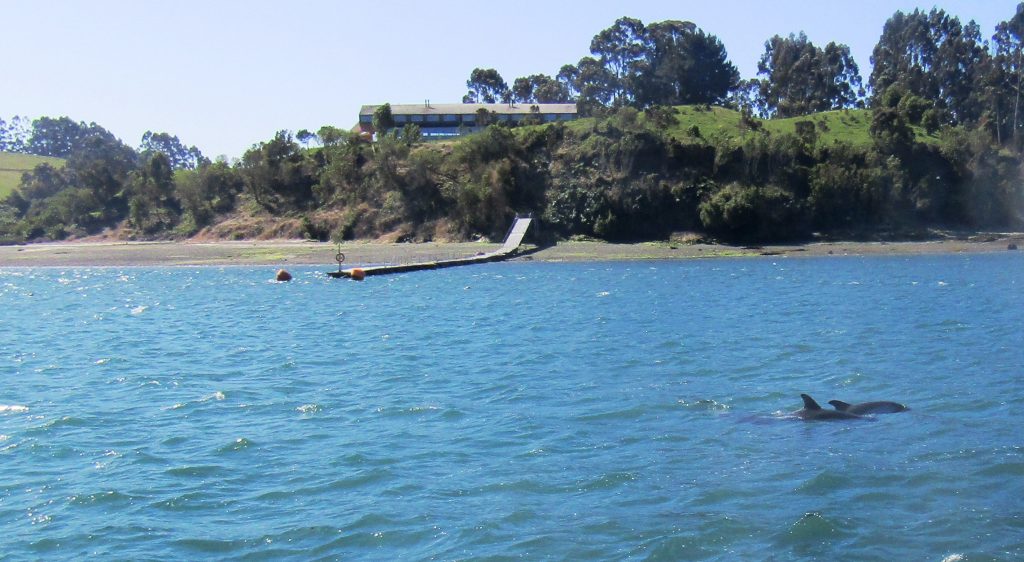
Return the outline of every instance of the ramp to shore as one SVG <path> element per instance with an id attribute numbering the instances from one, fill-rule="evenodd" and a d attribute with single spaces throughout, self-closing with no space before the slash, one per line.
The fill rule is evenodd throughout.
<path id="1" fill-rule="evenodd" d="M 396 264 L 344 269 L 334 272 L 328 272 L 329 276 L 336 278 L 349 278 L 360 279 L 366 276 L 381 275 L 434 269 L 501 261 L 511 258 L 517 254 L 527 231 L 533 220 L 531 217 L 517 217 L 509 230 L 501 247 L 494 251 L 469 257 L 405 264 Z"/>

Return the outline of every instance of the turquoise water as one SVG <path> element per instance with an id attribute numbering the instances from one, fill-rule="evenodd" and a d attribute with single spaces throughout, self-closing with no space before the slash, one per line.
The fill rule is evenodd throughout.
<path id="1" fill-rule="evenodd" d="M 579 264 L 504 263 L 368 279 L 362 283 L 325 279 L 320 268 L 295 268 L 292 284 L 272 283 L 273 268 L 156 268 L 0 269 L 0 467 L 0 551 L 5 559 L 417 559 L 854 560 L 1019 560 L 1024 558 L 1024 354 L 1024 253 L 891 258 L 749 259 Z M 913 409 L 869 421 L 810 423 L 789 419 L 802 391 L 824 401 L 898 400 Z"/>

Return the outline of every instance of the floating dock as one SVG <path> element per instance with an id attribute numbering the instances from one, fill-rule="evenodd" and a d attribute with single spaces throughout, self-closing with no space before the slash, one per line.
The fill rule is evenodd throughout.
<path id="1" fill-rule="evenodd" d="M 426 270 L 502 261 L 511 258 L 518 254 L 523 239 L 533 219 L 529 217 L 517 217 L 511 227 L 501 247 L 497 250 L 468 257 L 406 264 L 384 265 L 359 268 L 355 267 L 327 273 L 334 278 L 347 278 L 359 280 L 366 276 L 381 275 Z"/>

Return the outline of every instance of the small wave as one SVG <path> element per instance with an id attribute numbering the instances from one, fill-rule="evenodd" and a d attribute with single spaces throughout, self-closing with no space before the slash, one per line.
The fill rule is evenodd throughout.
<path id="1" fill-rule="evenodd" d="M 941 562 L 964 562 L 966 559 L 965 555 L 960 553 L 955 553 L 947 556 L 943 558 Z"/>
<path id="2" fill-rule="evenodd" d="M 213 476 L 220 473 L 225 469 L 218 465 L 196 465 L 194 466 L 183 466 L 166 469 L 165 474 L 177 477 L 204 477 Z"/>
<path id="3" fill-rule="evenodd" d="M 235 440 L 228 444 L 221 447 L 216 451 L 219 453 L 225 453 L 244 450 L 252 445 L 253 442 L 243 437 Z"/>
<path id="4" fill-rule="evenodd" d="M 1018 462 L 1006 462 L 989 466 L 980 471 L 980 474 L 985 476 L 1006 477 L 1019 477 L 1024 476 L 1024 463 Z"/>
<path id="5" fill-rule="evenodd" d="M 378 407 L 376 412 L 390 417 L 393 416 L 405 416 L 421 414 L 428 412 L 438 411 L 442 408 L 432 405 L 421 405 L 423 406 L 399 407 Z"/>
<path id="6" fill-rule="evenodd" d="M 837 524 L 817 512 L 807 512 L 796 522 L 791 526 L 782 541 L 787 544 L 810 543 L 816 544 L 828 538 L 833 538 L 843 534 Z"/>
<path id="7" fill-rule="evenodd" d="M 204 396 L 194 402 L 180 402 L 168 407 L 163 408 L 166 410 L 176 410 L 184 408 L 194 404 L 200 404 L 212 401 L 221 401 L 225 400 L 226 396 L 223 392 L 219 391 L 214 392 L 214 393 Z"/>
<path id="8" fill-rule="evenodd" d="M 22 405 L 0 405 L 0 413 L 23 413 L 29 411 L 29 407 Z"/>
<path id="9" fill-rule="evenodd" d="M 592 413 L 580 415 L 574 419 L 584 422 L 590 422 L 607 420 L 626 419 L 637 419 L 642 417 L 651 410 L 645 406 L 636 406 L 630 408 L 619 410 Z"/>
<path id="10" fill-rule="evenodd" d="M 848 477 L 828 471 L 824 471 L 810 479 L 805 481 L 798 486 L 797 492 L 813 496 L 827 495 L 834 491 L 844 489 L 850 481 Z"/>
<path id="11" fill-rule="evenodd" d="M 157 501 L 152 503 L 151 506 L 159 509 L 171 511 L 186 511 L 207 509 L 211 507 L 211 501 L 206 493 L 197 491 L 198 492 L 190 492 L 167 499 Z"/>
<path id="12" fill-rule="evenodd" d="M 68 502 L 73 505 L 81 506 L 96 505 L 102 505 L 114 503 L 127 503 L 133 500 L 132 496 L 115 491 L 107 491 L 98 493 L 74 495 L 68 498 Z"/>
<path id="13" fill-rule="evenodd" d="M 296 408 L 297 411 L 305 415 L 309 415 L 319 413 L 322 409 L 320 405 L 313 403 L 302 405 Z"/>
<path id="14" fill-rule="evenodd" d="M 600 291 L 602 292 L 598 292 L 596 296 L 601 297 L 611 296 L 609 295 L 612 294 L 608 291 Z"/>
<path id="15" fill-rule="evenodd" d="M 605 474 L 597 478 L 588 482 L 580 483 L 577 486 L 580 491 L 587 492 L 614 488 L 634 481 L 638 479 L 636 474 L 629 472 L 614 472 Z"/>
<path id="16" fill-rule="evenodd" d="M 75 428 L 84 427 L 88 424 L 84 419 L 71 416 L 64 416 L 60 418 L 52 420 L 35 429 L 48 430 L 57 428 L 70 427 Z"/>
<path id="17" fill-rule="evenodd" d="M 721 412 L 730 410 L 730 406 L 726 404 L 720 403 L 712 399 L 699 399 L 693 402 L 681 399 L 677 401 L 677 403 L 689 409 Z"/>
<path id="18" fill-rule="evenodd" d="M 174 544 L 181 548 L 199 553 L 211 554 L 216 553 L 229 553 L 245 546 L 245 542 L 237 540 L 199 539 L 179 539 L 174 541 Z"/>
<path id="19" fill-rule="evenodd" d="M 138 306 L 133 308 L 130 310 L 131 315 L 139 315 L 146 311 L 149 308 L 146 306 Z"/>

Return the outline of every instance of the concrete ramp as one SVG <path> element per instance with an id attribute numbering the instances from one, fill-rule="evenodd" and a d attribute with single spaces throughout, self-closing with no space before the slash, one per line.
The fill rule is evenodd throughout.
<path id="1" fill-rule="evenodd" d="M 501 248 L 496 252 L 514 252 L 521 245 L 527 231 L 532 222 L 532 217 L 517 217 L 509 231 Z"/>

